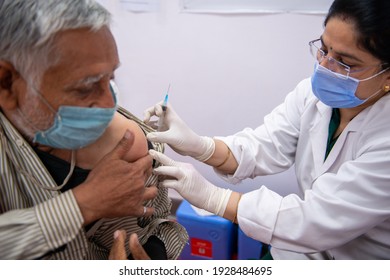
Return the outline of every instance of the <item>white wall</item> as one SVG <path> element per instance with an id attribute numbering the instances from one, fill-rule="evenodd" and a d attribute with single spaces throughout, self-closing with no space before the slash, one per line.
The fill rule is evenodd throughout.
<path id="1" fill-rule="evenodd" d="M 161 10 L 156 13 L 130 13 L 122 10 L 118 0 L 105 0 L 106 6 L 114 15 L 113 33 L 117 41 L 122 65 L 117 72 L 117 83 L 121 91 L 120 104 L 141 118 L 144 110 L 162 99 L 170 82 L 170 96 L 170 102 L 181 117 L 195 131 L 201 135 L 227 135 L 238 131 L 247 126 L 254 127 L 262 123 L 264 115 L 284 100 L 284 96 L 302 79 L 311 75 L 314 65 L 314 61 L 309 52 L 308 41 L 319 37 L 322 33 L 324 16 L 288 14 L 260 15 L 221 15 L 180 13 L 178 0 L 162 0 Z M 257 188 L 263 184 L 283 195 L 296 189 L 295 172 L 291 169 L 285 173 L 245 181 L 238 187 L 242 192 Z M 210 167 L 200 164 L 189 158 L 176 155 L 168 147 L 167 154 L 177 160 L 192 162 L 213 183 L 226 187 L 232 187 L 217 177 Z"/>

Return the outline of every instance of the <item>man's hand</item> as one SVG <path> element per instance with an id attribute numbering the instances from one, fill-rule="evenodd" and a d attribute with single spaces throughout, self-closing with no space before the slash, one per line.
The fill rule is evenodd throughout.
<path id="1" fill-rule="evenodd" d="M 126 233 L 124 230 L 119 230 L 114 233 L 114 242 L 109 255 L 109 260 L 127 260 L 127 255 L 125 247 Z M 139 243 L 137 234 L 134 233 L 130 235 L 129 242 L 129 246 L 130 252 L 135 260 L 150 260 L 150 258 L 145 251 L 140 243 Z"/>
<path id="2" fill-rule="evenodd" d="M 126 153 L 134 143 L 134 136 L 131 131 L 126 131 L 124 136 L 115 148 L 100 161 L 92 170 L 84 183 L 73 189 L 74 194 L 84 218 L 84 224 L 86 225 L 96 220 L 105 217 L 107 218 L 129 216 L 149 216 L 153 214 L 154 208 L 144 208 L 143 205 L 145 201 L 155 198 L 157 194 L 157 188 L 153 186 L 145 189 L 145 181 L 151 173 L 152 164 L 152 160 L 150 156 L 146 156 L 134 162 L 128 162 L 123 159 Z"/>

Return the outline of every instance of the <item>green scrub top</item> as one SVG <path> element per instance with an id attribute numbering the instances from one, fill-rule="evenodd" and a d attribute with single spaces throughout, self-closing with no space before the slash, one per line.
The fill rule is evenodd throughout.
<path id="1" fill-rule="evenodd" d="M 340 124 L 340 113 L 338 108 L 333 108 L 332 111 L 332 115 L 329 124 L 328 132 L 327 147 L 324 161 L 326 159 L 333 147 L 339 136 L 338 134 L 335 138 L 334 136 L 334 132 L 335 133 Z"/>

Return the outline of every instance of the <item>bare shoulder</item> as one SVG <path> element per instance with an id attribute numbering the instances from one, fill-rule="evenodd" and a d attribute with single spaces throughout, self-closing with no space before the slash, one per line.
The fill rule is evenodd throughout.
<path id="1" fill-rule="evenodd" d="M 82 168 L 89 169 L 93 168 L 105 155 L 113 150 L 122 138 L 127 129 L 133 132 L 134 138 L 134 143 L 133 145 L 126 155 L 125 160 L 132 162 L 148 154 L 148 147 L 146 137 L 143 131 L 136 122 L 133 121 L 116 112 L 110 124 L 102 136 L 94 143 L 82 149 L 77 152 L 77 165 Z"/>
<path id="2" fill-rule="evenodd" d="M 136 122 L 127 118 L 119 113 L 116 113 L 114 117 L 112 122 L 108 128 L 108 132 L 109 136 L 113 142 L 114 146 L 118 143 L 125 133 L 127 129 L 128 130 L 132 131 L 134 135 L 134 143 L 127 156 L 126 160 L 130 161 L 134 161 L 144 156 L 148 153 L 148 149 L 147 140 L 145 135 L 143 131 Z"/>

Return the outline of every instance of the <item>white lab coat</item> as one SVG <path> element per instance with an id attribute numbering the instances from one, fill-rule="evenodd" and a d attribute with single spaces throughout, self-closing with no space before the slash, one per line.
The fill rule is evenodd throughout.
<path id="1" fill-rule="evenodd" d="M 390 259 L 390 103 L 390 95 L 384 96 L 372 106 L 364 110 L 351 121 L 339 137 L 327 159 L 324 162 L 329 125 L 332 109 L 320 102 L 312 93 L 310 79 L 305 79 L 286 98 L 284 102 L 264 118 L 264 124 L 253 130 L 248 128 L 234 135 L 226 137 L 218 137 L 228 145 L 240 165 L 233 176 L 221 176 L 233 183 L 237 183 L 244 179 L 281 172 L 294 164 L 301 195 L 292 194 L 283 197 L 263 186 L 256 190 L 243 195 L 238 207 L 238 219 L 241 229 L 250 237 L 272 245 L 272 256 L 276 259 L 316 259 L 320 258 L 351 259 Z"/>

